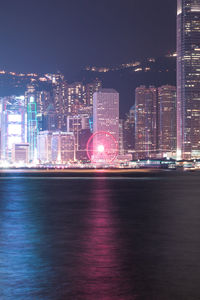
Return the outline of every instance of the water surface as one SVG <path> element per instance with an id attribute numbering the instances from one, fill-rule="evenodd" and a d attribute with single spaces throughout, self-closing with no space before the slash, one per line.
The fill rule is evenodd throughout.
<path id="1" fill-rule="evenodd" d="M 170 172 L 163 174 L 156 173 L 154 177 L 149 175 L 120 177 L 69 177 L 29 177 L 5 176 L 0 178 L 0 300 L 18 300 L 74 299 L 93 300 L 97 299 L 114 300 L 144 299 L 173 300 L 186 300 L 200 299 L 200 173 L 179 174 Z"/>

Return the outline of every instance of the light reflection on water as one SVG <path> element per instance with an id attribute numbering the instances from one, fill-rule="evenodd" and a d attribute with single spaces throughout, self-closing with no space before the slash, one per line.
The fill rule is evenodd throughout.
<path id="1" fill-rule="evenodd" d="M 160 300 L 195 300 L 200 299 L 199 285 L 200 269 L 199 251 L 200 245 L 200 203 L 199 199 L 200 189 L 200 177 L 197 173 L 192 175 L 143 177 L 134 178 L 120 177 L 115 178 L 109 177 L 94 178 L 76 177 L 46 178 L 34 177 L 0 178 L 0 300 L 97 300 L 136 300 L 141 299 Z"/>
<path id="2" fill-rule="evenodd" d="M 69 180 L 97 180 L 97 181 L 101 180 L 105 181 L 112 180 L 116 181 L 119 180 L 140 180 L 144 181 L 149 180 L 155 180 L 162 179 L 159 177 L 121 177 L 84 177 L 45 177 L 39 177 L 33 176 L 35 177 L 30 176 L 26 177 L 20 176 L 12 176 L 2 177 L 1 175 L 0 180 L 16 179 L 31 180 Z"/>
<path id="3" fill-rule="evenodd" d="M 106 180 L 99 180 L 96 184 L 91 186 L 91 192 L 88 210 L 85 219 L 87 230 L 82 240 L 81 245 L 82 250 L 80 254 L 79 269 L 81 276 L 84 280 L 79 283 L 83 297 L 83 299 L 94 300 L 94 294 L 96 299 L 122 299 L 122 294 L 124 299 L 135 299 L 134 294 L 131 293 L 132 287 L 123 270 L 123 265 L 121 265 L 122 257 L 120 257 L 121 252 L 118 250 L 121 248 L 118 228 L 120 227 L 119 221 L 116 214 L 113 195 Z"/>
<path id="4" fill-rule="evenodd" d="M 39 250 L 44 241 L 41 240 L 40 230 L 34 216 L 31 211 L 31 205 L 28 193 L 28 191 L 24 185 L 22 180 L 19 181 L 13 181 L 12 186 L 6 182 L 1 187 L 1 202 L 0 206 L 1 210 L 0 227 L 0 293 L 0 299 L 27 299 L 33 295 L 37 295 L 37 299 L 40 299 L 39 296 L 41 288 L 41 284 L 44 279 L 48 281 L 48 266 L 39 254 Z"/>

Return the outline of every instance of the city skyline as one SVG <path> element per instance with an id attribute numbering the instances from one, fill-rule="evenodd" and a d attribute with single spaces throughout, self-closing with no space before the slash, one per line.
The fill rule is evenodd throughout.
<path id="1" fill-rule="evenodd" d="M 200 42 L 200 22 L 200 0 L 177 0 L 177 52 L 166 55 L 162 58 L 169 62 L 177 57 L 177 87 L 169 82 L 160 83 L 154 79 L 153 73 L 170 73 L 170 68 L 162 60 L 158 61 L 150 55 L 152 50 L 148 49 L 148 57 L 144 60 L 118 64 L 118 66 L 111 66 L 113 60 L 110 60 L 110 67 L 102 67 L 90 66 L 85 68 L 86 72 L 94 73 L 91 80 L 75 81 L 69 83 L 61 72 L 44 74 L 32 73 L 27 74 L 1 71 L 1 79 L 12 83 L 15 88 L 23 86 L 25 90 L 21 95 L 24 99 L 24 104 L 17 104 L 17 94 L 10 98 L 1 97 L 1 145 L 2 159 L 7 160 L 12 159 L 11 150 L 15 153 L 18 148 L 12 146 L 27 143 L 29 147 L 29 162 L 36 162 L 38 158 L 38 146 L 47 147 L 42 144 L 45 139 L 52 141 L 51 152 L 54 152 L 53 140 L 57 141 L 58 148 L 53 162 L 59 161 L 67 163 L 66 159 L 61 160 L 62 154 L 62 140 L 69 144 L 70 150 L 67 148 L 63 151 L 72 151 L 73 155 L 63 154 L 71 160 L 85 160 L 88 149 L 87 139 L 95 138 L 92 144 L 93 152 L 98 151 L 105 154 L 105 144 L 98 145 L 97 138 L 99 132 L 107 134 L 106 139 L 110 135 L 116 142 L 116 152 L 126 159 L 128 154 L 132 155 L 132 159 L 161 158 L 179 158 L 188 159 L 200 157 L 199 135 L 200 131 L 199 83 L 198 79 L 200 60 L 199 56 Z M 106 86 L 100 75 L 119 71 L 119 75 L 125 74 L 126 81 L 128 73 L 133 74 L 142 74 L 141 78 L 142 84 L 135 85 L 135 98 L 129 107 L 129 113 L 121 119 L 119 105 L 120 94 L 113 84 Z M 149 74 L 152 84 L 145 82 L 145 74 Z M 124 95 L 120 103 L 123 108 Z M 87 158 L 92 161 L 93 154 Z M 120 5 L 117 1 L 115 9 Z M 13 139 L 15 145 L 10 145 Z M 95 74 L 100 76 L 94 79 Z M 118 95 L 114 102 L 114 96 Z M 22 116 L 20 110 L 24 111 Z"/>
<path id="2" fill-rule="evenodd" d="M 200 0 L 0 0 L 0 226 L 0 300 L 160 300 L 200 300 L 200 262 L 199 258 L 200 236 L 200 200 Z"/>

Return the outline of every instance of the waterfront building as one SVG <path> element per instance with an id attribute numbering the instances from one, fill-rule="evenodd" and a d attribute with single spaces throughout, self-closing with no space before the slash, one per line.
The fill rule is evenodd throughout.
<path id="1" fill-rule="evenodd" d="M 12 159 L 12 149 L 14 144 L 25 143 L 27 142 L 27 116 L 26 109 L 24 105 L 24 97 L 10 96 L 12 97 L 6 97 L 2 99 L 2 104 L 1 127 L 1 156 L 2 160 L 11 161 Z"/>
<path id="2" fill-rule="evenodd" d="M 93 156 L 95 161 L 95 154 L 98 158 L 100 153 L 105 155 L 107 151 L 108 156 L 113 153 L 117 150 L 118 152 L 119 138 L 119 94 L 116 90 L 112 89 L 101 89 L 99 92 L 95 92 L 93 98 L 93 134 L 100 132 L 108 133 L 108 135 L 104 134 L 105 135 L 96 135 L 93 142 Z M 116 142 L 114 143 L 112 139 L 108 137 L 110 133 L 113 136 Z"/>
<path id="3" fill-rule="evenodd" d="M 72 132 L 74 135 L 75 160 L 77 155 L 76 155 L 79 150 L 80 146 L 79 135 L 80 137 L 80 131 L 82 130 L 89 129 L 90 126 L 89 123 L 90 116 L 87 114 L 81 114 L 77 115 L 69 115 L 67 118 L 67 132 Z"/>
<path id="4" fill-rule="evenodd" d="M 12 161 L 13 163 L 17 163 L 28 164 L 29 158 L 29 144 L 27 143 L 21 143 L 17 144 L 13 144 L 12 147 Z"/>
<path id="5" fill-rule="evenodd" d="M 40 163 L 48 163 L 52 161 L 52 157 L 51 153 L 52 149 L 52 132 L 50 131 L 41 131 L 38 133 L 37 140 L 37 158 Z"/>
<path id="6" fill-rule="evenodd" d="M 52 155 L 52 161 L 53 163 L 62 164 L 69 163 L 70 161 L 74 161 L 74 134 L 70 132 L 65 132 L 60 131 L 56 132 L 53 132 L 52 135 L 51 151 Z"/>
<path id="7" fill-rule="evenodd" d="M 116 90 L 112 89 L 102 89 L 98 92 L 94 92 L 93 103 L 93 133 L 101 131 L 108 132 L 114 136 L 117 142 L 119 142 L 119 94 Z"/>
<path id="8" fill-rule="evenodd" d="M 178 0 L 177 13 L 177 157 L 185 159 L 198 158 L 200 157 L 200 0 Z"/>
<path id="9" fill-rule="evenodd" d="M 37 105 L 36 100 L 37 102 L 37 97 L 35 89 L 33 86 L 28 86 L 28 88 L 25 94 L 26 103 L 27 107 L 27 141 L 29 144 L 29 161 L 32 162 L 36 161 L 37 157 L 37 138 L 38 128 L 37 109 Z"/>
<path id="10" fill-rule="evenodd" d="M 176 132 L 177 134 L 176 127 L 176 87 L 174 86 L 170 86 L 166 85 L 159 88 L 158 89 L 158 152 L 160 156 L 160 157 L 175 156 L 176 154 Z"/>
<path id="11" fill-rule="evenodd" d="M 153 85 L 148 88 L 144 86 L 139 86 L 141 87 L 136 88 L 135 95 L 135 151 L 136 151 L 135 155 L 137 159 L 141 159 L 151 157 L 155 157 L 157 148 L 157 90 Z"/>
<path id="12" fill-rule="evenodd" d="M 88 160 L 87 151 L 87 145 L 88 141 L 92 134 L 93 133 L 89 130 L 91 129 L 81 129 L 78 133 L 78 149 L 76 153 L 76 159 L 81 161 Z"/>

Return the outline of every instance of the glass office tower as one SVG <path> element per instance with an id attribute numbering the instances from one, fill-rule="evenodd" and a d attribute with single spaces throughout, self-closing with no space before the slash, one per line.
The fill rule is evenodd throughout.
<path id="1" fill-rule="evenodd" d="M 189 159 L 194 158 L 200 158 L 200 0 L 178 0 L 177 13 L 177 158 Z"/>

